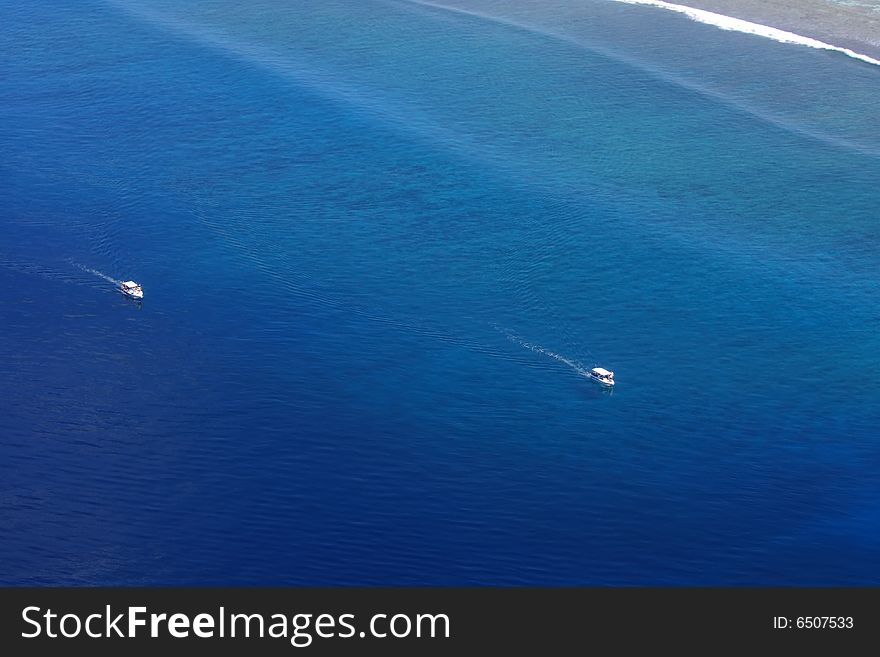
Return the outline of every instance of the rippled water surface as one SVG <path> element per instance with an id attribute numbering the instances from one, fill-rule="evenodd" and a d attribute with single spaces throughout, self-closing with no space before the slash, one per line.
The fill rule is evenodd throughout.
<path id="1" fill-rule="evenodd" d="M 392 1 L 0 2 L 0 238 L 0 582 L 20 584 L 877 584 L 880 570 L 880 250 L 880 137 L 875 120 L 880 68 L 842 55 L 716 29 L 668 12 L 606 1 L 459 1 L 454 6 Z M 606 391 L 581 375 L 595 364 L 615 370 L 619 385 Z M 144 285 L 142 306 L 121 297 L 111 282 L 125 278 Z"/>

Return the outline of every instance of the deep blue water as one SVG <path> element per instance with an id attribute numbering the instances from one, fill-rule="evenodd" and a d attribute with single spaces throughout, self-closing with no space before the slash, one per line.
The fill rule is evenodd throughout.
<path id="1" fill-rule="evenodd" d="M 880 584 L 880 191 L 879 68 L 840 55 L 716 29 L 667 12 L 597 0 L 455 1 L 469 13 L 403 2 L 329 0 L 0 2 L 0 582 L 8 584 L 600 584 Z M 610 393 L 582 377 L 577 369 L 600 364 L 615 370 L 619 385 Z M 142 282 L 146 298 L 139 308 L 97 274 Z"/>

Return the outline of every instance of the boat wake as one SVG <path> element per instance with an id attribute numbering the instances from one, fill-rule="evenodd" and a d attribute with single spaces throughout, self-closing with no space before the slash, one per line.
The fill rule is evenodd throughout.
<path id="1" fill-rule="evenodd" d="M 589 369 L 580 362 L 535 344 L 528 342 L 508 329 L 503 328 L 496 325 L 495 328 L 512 342 L 535 353 L 542 355 L 561 363 L 569 368 L 580 376 L 589 377 Z"/>
<path id="2" fill-rule="evenodd" d="M 72 263 L 76 266 L 83 271 L 94 275 L 102 279 L 115 285 L 119 285 L 120 281 L 109 276 L 99 271 L 85 266 L 77 263 Z"/>
<path id="3" fill-rule="evenodd" d="M 723 30 L 740 32 L 768 38 L 782 43 L 800 45 L 818 49 L 840 52 L 852 58 L 874 65 L 880 66 L 880 60 L 875 59 L 847 48 L 836 46 L 814 39 L 768 26 L 712 12 L 683 5 L 675 4 L 659 0 L 613 0 L 628 4 L 652 6 L 683 14 L 694 21 L 715 26 Z"/>

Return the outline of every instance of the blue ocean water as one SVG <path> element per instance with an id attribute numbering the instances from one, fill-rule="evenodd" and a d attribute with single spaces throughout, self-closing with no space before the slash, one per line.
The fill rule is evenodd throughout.
<path id="1" fill-rule="evenodd" d="M 447 6 L 380 0 L 0 2 L 0 394 L 0 582 L 8 584 L 568 585 L 879 584 L 880 565 L 880 143 L 876 107 L 880 68 L 841 55 L 717 29 L 668 12 L 600 0 L 460 0 Z M 614 369 L 619 384 L 607 391 L 581 376 L 593 364 Z M 126 277 L 144 284 L 141 307 L 121 297 L 110 281 Z"/>

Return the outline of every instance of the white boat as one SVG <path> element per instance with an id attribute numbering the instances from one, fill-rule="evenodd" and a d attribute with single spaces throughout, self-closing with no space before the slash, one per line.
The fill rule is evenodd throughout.
<path id="1" fill-rule="evenodd" d="M 139 300 L 143 298 L 143 291 L 141 286 L 137 283 L 133 281 L 124 281 L 120 283 L 120 290 L 127 296 L 134 299 Z"/>
<path id="2" fill-rule="evenodd" d="M 603 384 L 604 385 L 611 386 L 615 385 L 614 376 L 613 372 L 601 367 L 594 367 L 588 373 L 591 378 Z"/>

